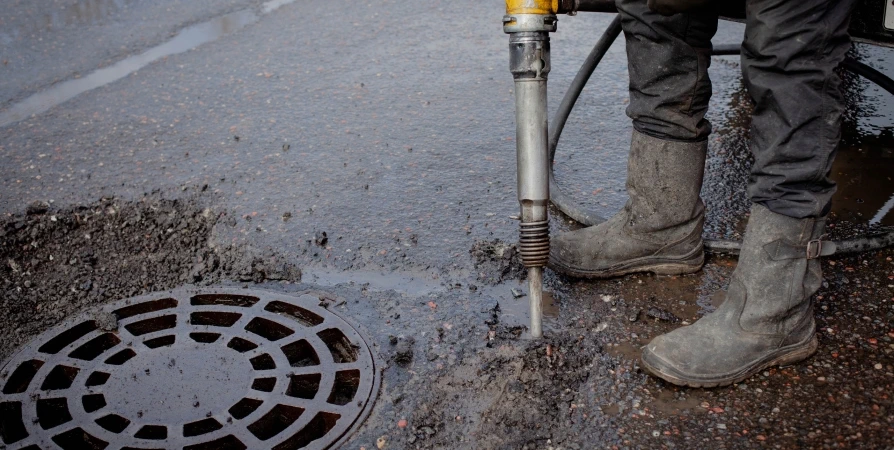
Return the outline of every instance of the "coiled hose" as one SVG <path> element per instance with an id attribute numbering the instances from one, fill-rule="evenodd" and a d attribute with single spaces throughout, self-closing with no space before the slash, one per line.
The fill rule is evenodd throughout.
<path id="1" fill-rule="evenodd" d="M 596 225 L 607 220 L 596 213 L 575 202 L 560 189 L 555 179 L 552 163 L 556 153 L 559 139 L 578 98 L 597 67 L 622 30 L 620 16 L 616 16 L 611 22 L 584 62 L 567 91 L 550 125 L 549 136 L 549 152 L 550 170 L 549 177 L 551 202 L 561 211 L 569 217 L 586 226 Z M 882 249 L 894 245 L 894 230 L 886 233 L 849 239 L 835 242 L 837 249 L 835 254 L 851 254 Z M 842 63 L 842 67 L 871 81 L 894 96 L 894 81 L 880 72 L 848 56 Z M 727 240 L 705 240 L 705 247 L 707 251 L 715 253 L 738 254 L 742 242 Z M 737 45 L 714 46 L 713 55 L 740 55 L 741 48 Z"/>

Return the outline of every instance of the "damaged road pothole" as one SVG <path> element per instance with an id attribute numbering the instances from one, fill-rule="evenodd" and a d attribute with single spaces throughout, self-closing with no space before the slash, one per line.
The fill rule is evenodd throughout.
<path id="1" fill-rule="evenodd" d="M 379 388 L 380 370 L 364 337 L 340 316 L 321 305 L 321 296 L 309 292 L 297 297 L 259 290 L 208 288 L 167 291 L 104 305 L 101 309 L 70 319 L 27 345 L 0 369 L 0 436 L 8 448 L 102 448 L 231 449 L 264 448 L 278 449 L 330 448 L 344 441 L 369 413 Z"/>

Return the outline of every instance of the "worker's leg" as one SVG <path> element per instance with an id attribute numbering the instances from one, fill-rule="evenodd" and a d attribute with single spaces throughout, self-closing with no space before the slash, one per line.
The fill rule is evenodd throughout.
<path id="1" fill-rule="evenodd" d="M 795 218 L 820 217 L 828 212 L 835 185 L 828 177 L 840 138 L 844 101 L 835 70 L 843 60 L 851 45 L 847 29 L 854 0 L 804 0 L 793 2 L 778 0 L 759 0 L 748 3 L 748 22 L 742 54 L 743 76 L 756 108 L 753 113 L 751 149 L 755 156 L 748 192 L 754 202 L 765 206 L 773 212 Z"/>
<path id="2" fill-rule="evenodd" d="M 551 245 L 550 266 L 556 270 L 574 276 L 601 278 L 643 271 L 667 274 L 689 273 L 701 269 L 704 258 L 701 235 L 704 217 L 704 206 L 699 196 L 702 180 L 710 123 L 704 119 L 711 93 L 711 85 L 707 71 L 710 62 L 711 40 L 717 28 L 717 16 L 709 14 L 683 14 L 667 17 L 649 11 L 646 0 L 618 0 L 627 47 L 630 82 L 630 103 L 626 113 L 633 119 L 634 129 L 629 157 L 627 188 L 629 199 L 623 210 L 601 225 L 558 235 Z"/>
<path id="3" fill-rule="evenodd" d="M 748 0 L 746 38 L 742 58 L 746 84 L 755 103 L 751 145 L 756 159 L 748 189 L 754 203 L 736 270 L 732 276 L 725 303 L 718 310 L 693 324 L 654 339 L 643 352 L 643 366 L 650 372 L 673 383 L 708 387 L 735 383 L 769 366 L 795 363 L 812 355 L 817 346 L 811 297 L 823 282 L 818 256 L 831 249 L 820 241 L 834 185 L 827 177 L 840 136 L 840 125 L 844 106 L 835 70 L 850 46 L 846 28 L 854 0 Z"/>
<path id="4" fill-rule="evenodd" d="M 627 111 L 636 131 L 659 139 L 686 142 L 705 142 L 711 130 L 711 125 L 705 118 L 712 89 L 708 73 L 712 48 L 711 40 L 717 29 L 717 16 L 712 14 L 679 14 L 667 17 L 650 11 L 645 0 L 617 0 L 617 6 L 622 18 L 628 61 L 630 102 Z"/>

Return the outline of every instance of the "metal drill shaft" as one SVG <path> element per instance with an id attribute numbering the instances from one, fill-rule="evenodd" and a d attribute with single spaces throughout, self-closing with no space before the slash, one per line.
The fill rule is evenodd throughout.
<path id="1" fill-rule="evenodd" d="M 532 267 L 528 269 L 530 308 L 531 321 L 530 332 L 533 338 L 539 338 L 543 336 L 542 323 L 542 299 L 543 295 L 542 278 L 542 267 Z"/>
<path id="2" fill-rule="evenodd" d="M 517 186 L 521 215 L 519 248 L 522 261 L 528 269 L 531 320 L 530 333 L 535 338 L 542 337 L 542 268 L 546 265 L 549 255 L 549 223 L 547 207 L 549 200 L 548 122 L 547 103 L 547 79 L 550 68 L 549 32 L 555 30 L 556 20 L 554 15 L 521 15 L 507 15 L 504 19 L 504 30 L 510 34 L 510 68 L 515 81 L 517 164 L 518 173 Z"/>

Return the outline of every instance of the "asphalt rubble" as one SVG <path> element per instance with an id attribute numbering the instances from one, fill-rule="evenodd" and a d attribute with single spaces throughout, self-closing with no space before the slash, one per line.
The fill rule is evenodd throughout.
<path id="1" fill-rule="evenodd" d="M 820 350 L 801 366 L 769 369 L 733 387 L 709 390 L 680 389 L 644 375 L 638 365 L 639 348 L 656 335 L 692 322 L 718 306 L 736 260 L 712 255 L 702 273 L 677 277 L 639 275 L 599 282 L 579 282 L 547 272 L 546 282 L 558 310 L 548 321 L 544 340 L 531 340 L 525 327 L 527 298 L 511 293 L 523 287 L 524 272 L 512 243 L 477 241 L 468 252 L 476 271 L 463 281 L 437 280 L 429 293 L 407 293 L 394 288 L 345 283 L 321 288 L 345 300 L 331 307 L 360 324 L 383 361 L 383 387 L 372 415 L 350 441 L 348 448 L 485 448 L 504 449 L 667 448 L 891 448 L 894 425 L 891 396 L 894 378 L 894 251 L 888 250 L 852 257 L 837 257 L 822 261 L 826 280 L 816 298 Z M 221 245 L 214 238 L 216 227 L 232 227 L 233 214 L 215 207 L 214 196 L 200 192 L 169 200 L 155 192 L 133 202 L 107 198 L 88 205 L 58 209 L 40 201 L 0 224 L 0 284 L 4 314 L 0 319 L 0 348 L 5 359 L 19 346 L 67 317 L 102 303 L 185 285 L 255 286 L 287 293 L 320 287 L 304 281 L 295 255 L 282 255 L 273 250 Z M 326 245 L 319 232 L 308 245 Z"/>

